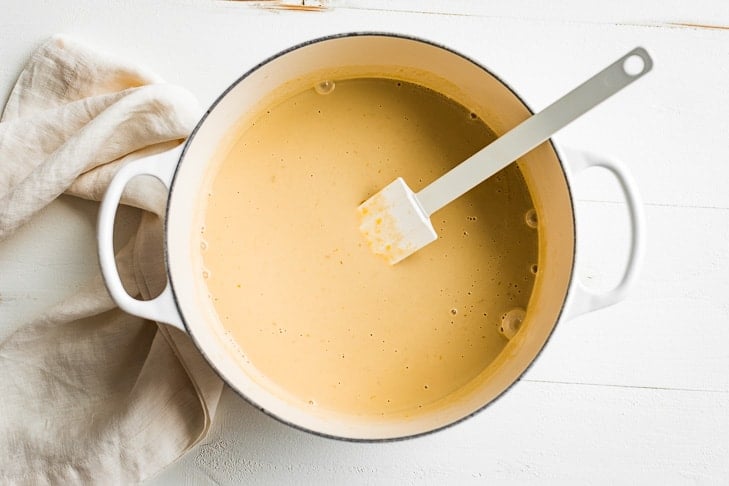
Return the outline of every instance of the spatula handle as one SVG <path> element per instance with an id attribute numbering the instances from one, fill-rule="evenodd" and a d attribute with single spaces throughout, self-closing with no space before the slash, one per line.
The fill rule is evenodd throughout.
<path id="1" fill-rule="evenodd" d="M 597 105 L 652 70 L 653 62 L 647 51 L 641 47 L 637 47 L 550 105 L 542 111 L 532 116 L 439 178 L 417 193 L 417 198 L 424 210 L 429 216 L 548 139 L 561 129 Z"/>

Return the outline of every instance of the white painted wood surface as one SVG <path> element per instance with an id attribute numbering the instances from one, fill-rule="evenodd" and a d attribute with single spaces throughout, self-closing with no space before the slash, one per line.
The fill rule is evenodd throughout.
<path id="1" fill-rule="evenodd" d="M 138 61 L 175 83 L 189 87 L 205 105 L 244 70 L 282 48 L 317 36 L 354 30 L 394 31 L 420 36 L 451 46 L 492 68 L 537 110 L 633 46 L 647 46 L 655 60 L 655 72 L 556 137 L 562 143 L 616 155 L 630 164 L 645 200 L 649 234 L 648 250 L 641 280 L 629 298 L 617 306 L 561 324 L 541 356 L 518 384 L 493 406 L 465 423 L 425 438 L 386 444 L 351 444 L 311 436 L 274 422 L 226 390 L 210 437 L 148 483 L 156 485 L 189 484 L 458 484 L 487 482 L 729 484 L 729 110 L 729 6 L 725 1 L 681 2 L 582 2 L 494 1 L 331 0 L 332 10 L 314 13 L 263 10 L 235 2 L 204 0 L 99 2 L 95 0 L 0 0 L 0 100 L 4 100 L 30 51 L 49 35 L 62 31 Z M 10 239 L 0 243 L 0 338 L 44 308 L 72 293 L 97 269 L 94 236 L 96 205 L 64 196 Z M 624 204 L 613 180 L 596 170 L 581 177 L 578 189 L 580 244 L 584 257 L 578 272 L 593 285 L 606 287 L 618 277 L 626 254 L 627 223 Z M 136 214 L 129 209 L 122 217 L 130 224 Z"/>

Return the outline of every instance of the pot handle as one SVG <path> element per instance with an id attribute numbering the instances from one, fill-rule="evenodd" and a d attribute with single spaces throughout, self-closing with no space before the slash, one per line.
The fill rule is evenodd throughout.
<path id="1" fill-rule="evenodd" d="M 154 299 L 144 301 L 131 297 L 124 288 L 116 264 L 113 243 L 113 235 L 116 212 L 124 189 L 130 180 L 139 175 L 152 175 L 162 182 L 169 189 L 173 174 L 183 149 L 183 144 L 170 150 L 138 159 L 123 166 L 114 176 L 101 202 L 97 226 L 98 253 L 101 270 L 106 286 L 112 298 L 121 309 L 128 313 L 144 318 L 169 324 L 186 332 L 172 295 L 168 276 L 164 290 Z"/>
<path id="2" fill-rule="evenodd" d="M 573 176 L 591 167 L 601 167 L 610 171 L 617 179 L 625 195 L 631 221 L 631 243 L 629 256 L 626 268 L 622 278 L 618 284 L 611 290 L 597 292 L 586 287 L 576 276 L 570 289 L 570 305 L 567 311 L 567 317 L 571 318 L 612 305 L 624 299 L 630 289 L 636 281 L 642 261 L 645 242 L 645 228 L 642 201 L 637 190 L 634 180 L 624 165 L 620 161 L 600 155 L 573 149 L 564 149 L 565 160 Z"/>

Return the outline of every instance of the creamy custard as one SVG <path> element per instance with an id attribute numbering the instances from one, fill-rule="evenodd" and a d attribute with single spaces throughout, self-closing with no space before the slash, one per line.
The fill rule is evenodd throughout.
<path id="1" fill-rule="evenodd" d="M 323 83 L 280 102 L 244 126 L 218 167 L 204 208 L 203 263 L 209 297 L 221 324 L 248 362 L 264 377 L 302 405 L 362 416 L 411 414 L 457 390 L 485 370 L 507 343 L 501 324 L 504 315 L 518 315 L 527 307 L 537 267 L 537 232 L 525 217 L 533 205 L 520 171 L 514 163 L 431 217 L 440 239 L 393 267 L 371 253 L 358 229 L 356 206 L 400 175 L 417 191 L 496 137 L 474 113 L 439 94 L 413 84 L 389 79 L 366 78 Z"/>

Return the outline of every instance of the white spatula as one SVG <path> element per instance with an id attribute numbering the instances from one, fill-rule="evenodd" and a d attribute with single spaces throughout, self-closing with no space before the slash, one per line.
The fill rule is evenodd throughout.
<path id="1" fill-rule="evenodd" d="M 565 126 L 651 70 L 653 61 L 645 49 L 637 47 L 603 70 L 537 114 L 532 116 L 439 178 L 417 193 L 413 192 L 402 178 L 398 178 L 359 206 L 360 229 L 374 253 L 381 255 L 392 265 L 398 262 L 437 239 L 437 235 L 429 219 L 432 214 L 548 139 Z"/>

